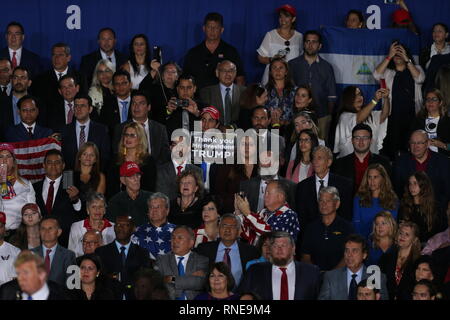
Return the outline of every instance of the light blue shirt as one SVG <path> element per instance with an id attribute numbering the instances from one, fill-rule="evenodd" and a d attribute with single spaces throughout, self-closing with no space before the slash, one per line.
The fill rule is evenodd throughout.
<path id="1" fill-rule="evenodd" d="M 82 125 L 86 127 L 84 128 L 85 136 L 85 142 L 89 141 L 88 140 L 89 132 L 89 127 L 90 121 L 89 119 L 86 123 L 82 124 L 81 125 L 78 121 L 74 122 L 76 123 L 75 128 L 76 126 L 76 137 L 77 141 L 78 149 L 80 148 L 79 143 L 81 128 L 80 126 Z"/>
<path id="2" fill-rule="evenodd" d="M 14 122 L 15 125 L 19 124 L 21 122 L 21 118 L 20 117 L 18 108 L 17 103 L 19 100 L 16 96 L 12 95 L 12 103 Z"/>
<path id="3" fill-rule="evenodd" d="M 128 256 L 128 252 L 131 244 L 131 240 L 128 244 L 124 245 L 120 244 L 116 239 L 115 243 L 119 252 L 120 255 L 121 251 L 121 247 L 125 247 L 125 255 Z"/>
<path id="4" fill-rule="evenodd" d="M 243 273 L 241 261 L 238 245 L 236 241 L 235 241 L 232 246 L 228 247 L 231 248 L 231 249 L 229 253 L 230 259 L 231 259 L 232 273 L 235 280 L 236 286 L 240 283 L 242 276 Z M 215 262 L 221 262 L 223 261 L 223 257 L 225 253 L 225 248 L 228 248 L 221 242 L 220 242 L 217 253 L 216 257 Z"/>
<path id="5" fill-rule="evenodd" d="M 43 255 L 44 260 L 46 256 L 46 254 L 48 249 L 52 250 L 51 251 L 49 254 L 50 262 L 50 266 L 52 265 L 53 259 L 54 258 L 57 247 L 57 243 L 56 245 L 50 248 L 45 247 L 45 245 L 42 245 Z"/>
<path id="6" fill-rule="evenodd" d="M 348 291 L 350 288 L 350 284 L 352 279 L 352 275 L 354 274 L 351 270 L 347 268 L 347 285 Z M 357 275 L 355 279 L 358 284 L 362 279 L 363 267 L 363 264 L 358 271 L 356 273 Z"/>

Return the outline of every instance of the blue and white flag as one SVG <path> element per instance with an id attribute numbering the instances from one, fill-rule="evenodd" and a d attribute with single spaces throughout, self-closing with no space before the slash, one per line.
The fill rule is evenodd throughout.
<path id="1" fill-rule="evenodd" d="M 361 29 L 351 29 L 339 27 L 323 27 L 321 31 L 323 38 L 323 46 L 320 55 L 332 65 L 334 70 L 338 95 L 346 86 L 353 85 L 360 87 L 364 95 L 366 104 L 372 98 L 375 92 L 379 87 L 379 83 L 373 78 L 372 74 L 378 64 L 388 55 L 390 46 L 393 41 L 397 40 L 409 49 L 417 63 L 420 45 L 419 38 L 407 29 L 396 29 L 392 28 L 375 30 Z"/>

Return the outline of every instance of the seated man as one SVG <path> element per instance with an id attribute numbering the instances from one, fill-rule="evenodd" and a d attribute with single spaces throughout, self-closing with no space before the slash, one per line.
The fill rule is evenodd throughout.
<path id="1" fill-rule="evenodd" d="M 344 258 L 345 266 L 341 268 L 325 272 L 318 300 L 356 300 L 357 296 L 357 284 L 364 279 L 366 279 L 371 275 L 366 273 L 366 266 L 364 265 L 364 261 L 367 257 L 368 253 L 368 248 L 365 239 L 355 233 L 347 237 L 345 244 Z M 388 296 L 386 282 L 386 276 L 381 273 L 379 279 L 378 277 L 382 301 L 383 300 L 387 300 Z"/>
<path id="2" fill-rule="evenodd" d="M 117 216 L 126 215 L 130 216 L 137 225 L 141 225 L 147 222 L 146 212 L 148 212 L 148 205 L 147 201 L 152 193 L 148 191 L 142 190 L 140 186 L 140 181 L 142 173 L 136 163 L 128 161 L 123 163 L 120 169 L 120 180 L 123 185 L 125 185 L 125 190 L 118 193 L 111 198 L 108 204 L 106 218 L 111 221 L 115 220 Z"/>
<path id="3" fill-rule="evenodd" d="M 264 202 L 265 208 L 258 213 L 251 212 L 250 206 L 247 199 L 239 195 L 236 196 L 236 209 L 235 213 L 243 220 L 241 237 L 254 245 L 257 243 L 258 239 L 263 233 L 273 231 L 284 231 L 288 233 L 293 237 L 294 241 L 297 241 L 297 236 L 300 230 L 300 227 L 297 215 L 287 204 L 287 187 L 283 182 L 276 180 L 272 180 L 267 183 L 267 187 L 264 196 Z"/>
<path id="4" fill-rule="evenodd" d="M 216 75 L 219 80 L 219 84 L 214 85 L 203 88 L 200 92 L 201 101 L 214 106 L 220 111 L 220 122 L 226 126 L 235 125 L 239 118 L 240 105 L 239 104 L 241 94 L 245 89 L 245 87 L 234 83 L 236 77 L 237 69 L 235 64 L 227 59 L 217 64 L 216 71 Z"/>
<path id="5" fill-rule="evenodd" d="M 241 222 L 239 218 L 233 214 L 226 214 L 221 217 L 219 224 L 219 239 L 215 241 L 203 243 L 199 244 L 195 250 L 198 253 L 209 258 L 209 264 L 210 268 L 215 262 L 224 262 L 230 267 L 237 286 L 238 286 L 242 278 L 247 262 L 254 259 L 259 258 L 258 250 L 253 246 L 238 240 L 241 229 Z"/>
<path id="6" fill-rule="evenodd" d="M 16 125 L 10 127 L 6 129 L 4 142 L 16 142 L 32 140 L 44 138 L 51 136 L 53 132 L 51 129 L 43 127 L 36 123 L 39 115 L 39 109 L 36 103 L 35 98 L 29 95 L 25 95 L 17 102 L 17 106 L 19 113 L 20 119 L 20 123 Z"/>
<path id="7" fill-rule="evenodd" d="M 264 300 L 315 300 L 319 290 L 320 273 L 317 267 L 294 260 L 295 248 L 295 241 L 289 233 L 278 231 L 273 233 L 271 240 L 271 262 L 265 262 L 252 265 L 245 276 L 239 289 L 239 292 L 255 292 Z"/>
<path id="8" fill-rule="evenodd" d="M 103 245 L 103 241 L 101 232 L 92 229 L 92 230 L 85 231 L 87 232 L 83 235 L 82 241 L 82 245 L 83 253 L 86 254 L 90 254 L 94 253 L 97 248 Z"/>
<path id="9" fill-rule="evenodd" d="M 2 259 L 0 261 L 0 285 L 9 281 L 16 277 L 16 273 L 14 269 L 14 262 L 19 254 L 20 253 L 20 249 L 12 245 L 4 240 L 6 232 L 6 215 L 4 212 L 0 212 L 0 255 Z"/>
<path id="10" fill-rule="evenodd" d="M 53 281 L 65 287 L 68 276 L 67 271 L 68 267 L 76 264 L 75 257 L 75 253 L 65 248 L 58 244 L 58 238 L 62 235 L 62 230 L 57 219 L 53 217 L 45 217 L 40 223 L 40 234 L 42 245 L 31 250 L 42 257 L 43 257 L 46 270 L 48 275 L 48 279 Z"/>
<path id="11" fill-rule="evenodd" d="M 373 286 L 368 286 L 367 279 L 364 279 L 358 283 L 357 288 L 357 300 L 379 300 L 381 299 L 380 290 L 376 288 Z"/>
<path id="12" fill-rule="evenodd" d="M 135 230 L 135 225 L 133 220 L 130 216 L 117 216 L 115 220 L 114 230 L 116 235 L 116 240 L 109 244 L 98 248 L 95 251 L 102 261 L 105 274 L 118 280 L 122 283 L 123 287 L 122 291 L 127 300 L 134 300 L 134 294 L 131 286 L 134 275 L 141 267 L 150 267 L 150 261 L 148 251 L 131 242 L 131 238 L 132 234 Z"/>
<path id="13" fill-rule="evenodd" d="M 171 251 L 171 244 L 172 232 L 176 226 L 173 224 L 168 222 L 167 219 L 170 209 L 170 200 L 165 194 L 157 192 L 151 195 L 148 200 L 148 223 L 138 226 L 132 237 L 132 242 L 139 245 L 139 246 L 148 250 L 151 259 L 155 260 L 159 255 L 163 255 Z"/>
<path id="14" fill-rule="evenodd" d="M 180 225 L 173 230 L 171 244 L 172 252 L 165 255 L 158 256 L 156 263 L 155 269 L 161 272 L 164 277 L 164 281 L 169 289 L 170 294 L 172 299 L 181 300 L 193 300 L 203 289 L 205 284 L 209 261 L 207 257 L 202 256 L 192 251 L 195 241 L 195 236 L 193 230 L 188 227 Z"/>
<path id="15" fill-rule="evenodd" d="M 327 271 L 344 266 L 343 258 L 344 252 L 344 244 L 347 236 L 354 232 L 352 224 L 336 214 L 340 204 L 340 200 L 339 193 L 335 187 L 323 187 L 319 192 L 319 207 L 320 217 L 306 226 L 302 243 L 301 252 L 301 261 L 317 265 L 321 271 Z"/>
<path id="16" fill-rule="evenodd" d="M 332 172 L 341 176 L 347 177 L 353 181 L 353 195 L 357 192 L 361 183 L 364 173 L 369 165 L 373 163 L 380 163 L 386 170 L 390 177 L 392 173 L 392 169 L 388 159 L 380 155 L 372 153 L 370 150 L 372 139 L 372 130 L 370 126 L 364 123 L 358 123 L 352 130 L 352 143 L 354 150 L 354 152 L 346 156 L 336 160 L 331 169 Z"/>

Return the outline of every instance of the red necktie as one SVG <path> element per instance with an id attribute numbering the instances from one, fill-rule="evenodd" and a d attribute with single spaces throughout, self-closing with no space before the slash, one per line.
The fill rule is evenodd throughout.
<path id="1" fill-rule="evenodd" d="M 279 268 L 282 272 L 281 280 L 280 293 L 280 300 L 289 300 L 288 285 L 288 280 L 287 276 L 286 269 L 285 267 L 279 267 Z"/>
<path id="2" fill-rule="evenodd" d="M 225 248 L 225 252 L 223 257 L 223 261 L 227 266 L 228 264 L 229 269 L 231 270 L 231 259 L 229 255 L 229 253 L 231 250 L 231 248 Z"/>
<path id="3" fill-rule="evenodd" d="M 183 166 L 182 168 L 182 166 L 178 166 L 177 169 L 177 176 L 180 176 L 182 171 Z"/>
<path id="4" fill-rule="evenodd" d="M 12 59 L 11 61 L 13 71 L 17 66 L 17 62 L 16 53 L 14 50 Z"/>
<path id="5" fill-rule="evenodd" d="M 52 250 L 51 249 L 47 249 L 46 252 L 45 261 L 44 261 L 45 263 L 45 267 L 48 275 L 50 272 L 51 267 L 50 258 L 50 254 Z"/>
<path id="6" fill-rule="evenodd" d="M 68 103 L 69 110 L 67 116 L 67 122 L 65 123 L 70 124 L 72 122 L 73 116 L 73 112 L 72 103 Z"/>
<path id="7" fill-rule="evenodd" d="M 46 202 L 46 206 L 47 214 L 51 214 L 52 210 L 53 203 L 54 191 L 54 186 L 55 181 L 51 181 L 48 189 L 48 193 Z"/>

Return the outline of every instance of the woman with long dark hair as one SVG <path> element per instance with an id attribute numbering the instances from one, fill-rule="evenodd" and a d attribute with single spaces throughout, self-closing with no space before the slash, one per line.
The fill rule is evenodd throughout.
<path id="1" fill-rule="evenodd" d="M 437 233 L 446 229 L 447 223 L 445 215 L 443 214 L 441 206 L 437 203 L 435 198 L 432 184 L 430 179 L 426 173 L 422 171 L 418 171 L 409 177 L 401 203 L 399 212 L 401 220 L 411 221 L 417 224 L 420 231 L 419 236 L 420 242 L 425 242 L 431 237 Z"/>
<path id="2" fill-rule="evenodd" d="M 446 54 L 450 53 L 450 46 L 447 40 L 449 35 L 449 31 L 448 27 L 445 23 L 439 22 L 432 25 L 432 37 L 433 43 L 429 46 L 422 49 L 419 59 L 420 64 L 424 70 L 428 69 L 430 62 L 432 57 L 439 54 Z"/>
<path id="3" fill-rule="evenodd" d="M 9 242 L 13 245 L 17 247 L 22 250 L 26 250 L 38 247 L 41 243 L 39 227 L 42 216 L 39 208 L 37 204 L 33 203 L 26 203 L 22 208 L 22 222 L 14 234 L 10 239 Z"/>
<path id="4" fill-rule="evenodd" d="M 311 163 L 312 159 L 312 150 L 319 145 L 318 138 L 316 134 L 310 129 L 306 129 L 301 131 L 296 142 L 297 149 L 296 156 L 294 160 L 290 160 L 287 169 L 286 174 L 286 178 L 296 183 L 300 182 L 314 174 L 314 170 Z"/>

